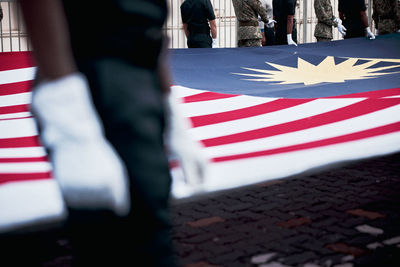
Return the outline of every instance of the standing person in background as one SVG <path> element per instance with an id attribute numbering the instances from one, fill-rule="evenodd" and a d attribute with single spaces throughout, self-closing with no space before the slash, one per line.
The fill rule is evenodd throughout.
<path id="1" fill-rule="evenodd" d="M 183 25 L 184 30 L 187 40 L 187 44 L 189 48 L 217 48 L 218 46 L 217 33 L 216 18 L 213 7 L 210 0 L 185 0 L 180 6 Z"/>
<path id="2" fill-rule="evenodd" d="M 274 45 L 275 39 L 275 34 L 274 29 L 275 21 L 270 21 L 272 22 L 267 24 L 262 21 L 260 17 L 259 16 L 259 21 L 260 27 L 262 34 L 262 44 L 263 46 L 267 46 Z M 272 0 L 260 0 L 260 1 L 267 12 L 267 16 L 270 18 L 274 17 L 273 16 Z"/>
<path id="3" fill-rule="evenodd" d="M 273 0 L 273 10 L 274 20 L 277 21 L 275 29 L 275 44 L 278 45 L 285 45 L 283 44 L 293 45 L 297 46 L 297 38 L 296 21 L 294 17 L 295 13 L 296 4 L 296 0 Z"/>
<path id="4" fill-rule="evenodd" d="M 316 25 L 314 35 L 317 39 L 317 42 L 331 41 L 333 38 L 332 30 L 332 26 L 336 27 L 343 37 L 346 35 L 346 28 L 342 25 L 342 21 L 334 16 L 332 6 L 330 0 L 314 0 L 314 7 L 315 13 L 318 19 L 318 23 Z"/>
<path id="5" fill-rule="evenodd" d="M 375 23 L 376 29 L 376 33 L 380 35 L 385 34 L 393 33 L 399 31 L 400 19 L 400 14 L 398 2 L 397 0 L 373 0 L 373 13 L 372 17 Z"/>
<path id="6" fill-rule="evenodd" d="M 372 33 L 368 24 L 368 19 L 366 13 L 366 9 L 365 0 L 351 0 L 353 1 L 345 0 L 339 0 L 339 16 L 343 23 L 347 31 L 346 32 L 345 39 L 359 37 L 364 37 L 366 36 L 370 39 L 375 39 L 374 33 Z"/>
<path id="7" fill-rule="evenodd" d="M 98 5 L 91 1 L 65 0 L 21 0 L 22 10 L 32 44 L 40 78 L 33 90 L 32 106 L 42 129 L 41 138 L 50 152 L 57 179 L 61 164 L 72 175 L 78 175 L 83 184 L 89 179 L 96 184 L 108 162 L 97 162 L 98 156 L 105 152 L 100 148 L 89 153 L 88 146 L 97 146 L 103 127 L 105 139 L 110 142 L 125 165 L 129 180 L 129 186 L 125 184 L 119 190 L 127 190 L 131 196 L 130 207 L 122 212 L 116 213 L 100 200 L 113 194 L 120 195 L 120 191 L 107 192 L 107 187 L 91 190 L 88 195 L 75 194 L 76 199 L 93 197 L 90 209 L 69 206 L 69 217 L 64 230 L 70 239 L 74 258 L 73 266 L 135 266 L 142 264 L 146 266 L 175 266 L 171 241 L 168 205 L 171 181 L 167 159 L 164 152 L 164 95 L 168 92 L 170 83 L 165 55 L 162 51 L 165 44 L 162 28 L 167 16 L 167 5 L 165 1 L 153 0 L 107 0 Z M 70 159 L 84 160 L 78 169 L 69 162 L 53 161 L 56 152 L 65 156 L 66 150 L 57 152 L 58 148 L 70 149 Z M 30 261 L 23 250 L 19 250 L 22 256 L 13 261 L 26 260 L 29 264 L 20 266 L 37 266 L 42 264 Z M 40 247 L 30 246 L 30 252 L 47 253 Z M 118 175 L 118 170 L 111 168 L 107 181 Z M 60 184 L 64 194 L 69 189 Z M 92 178 L 85 175 L 92 172 L 96 174 Z M 102 121 L 96 120 L 95 111 Z M 95 110 L 90 106 L 93 99 Z"/>
<path id="8" fill-rule="evenodd" d="M 238 47 L 255 47 L 262 46 L 262 37 L 260 28 L 258 20 L 258 15 L 264 23 L 269 24 L 273 23 L 272 18 L 268 16 L 266 9 L 264 8 L 259 0 L 232 0 L 235 13 L 239 23 L 238 31 L 237 35 L 238 41 Z"/>

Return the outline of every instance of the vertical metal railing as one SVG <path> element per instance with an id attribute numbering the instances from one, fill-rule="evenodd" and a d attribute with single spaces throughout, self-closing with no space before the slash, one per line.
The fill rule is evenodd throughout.
<path id="1" fill-rule="evenodd" d="M 3 12 L 3 18 L 0 24 L 0 52 L 21 51 L 25 51 L 30 50 L 29 44 L 26 32 L 22 18 L 20 8 L 18 4 L 17 0 L 0 0 L 0 4 L 2 8 Z"/>
<path id="2" fill-rule="evenodd" d="M 3 10 L 4 17 L 0 24 L 0 52 L 15 51 L 23 51 L 30 50 L 30 47 L 17 0 L 0 0 L 0 4 Z M 236 47 L 237 41 L 237 22 L 236 17 L 231 0 L 211 0 L 215 12 L 217 25 L 219 47 Z M 314 10 L 314 0 L 297 0 L 296 9 L 296 24 L 298 35 L 298 43 L 304 43 L 315 42 L 314 31 L 317 20 Z M 181 19 L 180 6 L 184 0 L 166 0 L 169 7 L 169 14 L 164 29 L 165 33 L 169 36 L 169 48 L 187 48 L 185 36 Z M 369 24 L 373 32 L 374 28 L 372 17 L 372 0 L 366 0 Z M 338 0 L 331 0 L 334 15 L 338 18 Z M 338 40 L 342 38 L 336 29 L 333 29 L 334 40 Z"/>

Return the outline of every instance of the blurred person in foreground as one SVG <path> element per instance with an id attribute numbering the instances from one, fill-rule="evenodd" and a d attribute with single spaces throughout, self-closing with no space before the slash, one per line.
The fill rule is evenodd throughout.
<path id="1" fill-rule="evenodd" d="M 55 177 L 59 183 L 69 210 L 69 217 L 63 230 L 71 240 L 74 266 L 134 266 L 139 263 L 143 266 L 175 266 L 171 242 L 168 204 L 171 184 L 171 179 L 164 149 L 164 112 L 165 96 L 169 90 L 169 74 L 164 50 L 165 40 L 161 30 L 167 15 L 166 1 L 150 0 L 107 0 L 99 5 L 89 1 L 67 0 L 20 0 L 23 14 L 31 40 L 38 69 L 37 81 L 33 89 L 32 108 L 41 129 L 40 137 L 49 151 Z"/>
<path id="2" fill-rule="evenodd" d="M 218 48 L 217 29 L 216 23 L 216 19 L 213 7 L 210 0 L 185 0 L 180 7 L 184 31 L 187 39 L 187 44 L 189 48 Z"/>
<path id="3" fill-rule="evenodd" d="M 345 0 L 339 0 L 339 7 L 338 5 L 339 15 L 340 19 L 343 21 L 343 25 L 346 29 L 346 35 L 343 37 L 346 39 L 350 38 L 363 37 L 367 36 L 370 39 L 375 39 L 375 35 L 372 33 L 368 24 L 368 19 L 366 13 L 366 9 L 365 0 L 351 0 L 353 1 Z"/>
<path id="4" fill-rule="evenodd" d="M 344 37 L 346 34 L 346 28 L 342 24 L 341 19 L 334 17 L 332 7 L 330 0 L 314 0 L 314 7 L 315 13 L 318 19 L 318 22 L 315 27 L 314 35 L 318 42 L 324 42 L 331 41 L 333 38 L 332 30 L 332 26 L 336 27 L 340 33 Z"/>

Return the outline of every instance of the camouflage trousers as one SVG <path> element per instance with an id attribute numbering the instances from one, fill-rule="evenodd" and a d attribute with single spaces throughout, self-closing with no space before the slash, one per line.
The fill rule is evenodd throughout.
<path id="1" fill-rule="evenodd" d="M 262 39 L 241 39 L 243 40 L 238 40 L 238 47 L 255 47 L 262 46 Z"/>

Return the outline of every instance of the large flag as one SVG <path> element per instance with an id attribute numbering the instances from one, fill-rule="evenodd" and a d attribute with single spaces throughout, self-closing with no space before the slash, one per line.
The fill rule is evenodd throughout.
<path id="1" fill-rule="evenodd" d="M 202 153 L 209 161 L 205 179 L 199 186 L 189 186 L 179 175 L 179 169 L 174 170 L 174 194 L 180 197 L 190 196 L 198 191 L 206 192 L 236 187 L 291 176 L 335 163 L 392 153 L 400 150 L 400 34 L 380 36 L 375 40 L 362 38 L 322 43 L 313 43 L 296 46 L 281 46 L 258 48 L 209 49 L 189 49 L 173 50 L 171 59 L 175 85 L 171 87 L 179 97 L 182 113 L 191 121 L 190 136 L 202 145 Z"/>
<path id="2" fill-rule="evenodd" d="M 199 146 L 199 153 L 207 160 L 204 180 L 194 185 L 186 182 L 179 167 L 172 167 L 173 183 L 172 194 L 177 198 L 188 197 L 200 192 L 209 192 L 242 186 L 290 176 L 331 164 L 397 152 L 400 148 L 400 34 L 378 36 L 375 41 L 361 38 L 323 43 L 255 48 L 199 49 L 179 49 L 171 51 L 171 63 L 174 82 L 172 89 L 179 102 L 179 108 L 190 123 L 187 133 Z M 31 96 L 30 87 L 36 71 L 28 53 L 19 52 L 15 53 L 0 53 L 0 233 L 26 224 L 56 220 L 65 217 L 65 209 L 60 191 L 52 174 L 45 150 L 40 144 L 34 118 L 29 111 Z"/>

